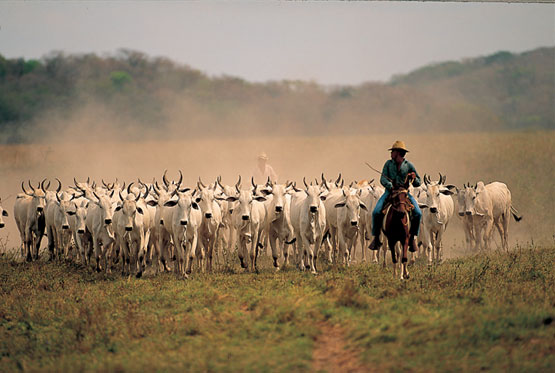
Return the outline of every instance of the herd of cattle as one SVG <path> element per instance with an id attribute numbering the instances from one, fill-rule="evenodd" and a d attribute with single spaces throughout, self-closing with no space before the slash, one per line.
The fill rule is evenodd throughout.
<path id="1" fill-rule="evenodd" d="M 169 181 L 164 173 L 161 183 L 146 184 L 140 181 L 128 184 L 83 182 L 74 181 L 74 185 L 63 189 L 60 180 L 55 191 L 45 179 L 35 187 L 29 180 L 27 189 L 22 181 L 23 193 L 18 194 L 14 207 L 14 217 L 21 236 L 21 254 L 27 261 L 38 260 L 42 237 L 47 234 L 49 258 L 72 260 L 108 273 L 119 263 L 123 274 L 142 275 L 148 265 L 156 272 L 173 270 L 186 278 L 192 270 L 211 271 L 218 254 L 236 252 L 242 267 L 257 272 L 257 258 L 261 250 L 270 247 L 274 265 L 277 270 L 288 265 L 291 260 L 300 269 L 317 273 L 316 258 L 322 254 L 328 262 L 349 265 L 359 246 L 364 262 L 371 232 L 372 210 L 385 189 L 371 181 L 353 182 L 347 187 L 340 174 L 336 180 L 326 180 L 324 176 L 309 184 L 303 179 L 304 189 L 292 182 L 255 184 L 253 178 L 247 188 L 241 188 L 241 178 L 233 185 L 225 185 L 220 178 L 206 186 L 200 179 L 193 189 L 182 186 L 182 172 L 178 181 Z M 459 217 L 463 220 L 467 246 L 476 249 L 488 249 L 495 226 L 500 235 L 503 248 L 508 249 L 508 226 L 511 213 L 517 221 L 521 219 L 511 203 L 511 194 L 505 184 L 496 182 L 486 185 L 482 182 L 460 188 L 445 184 L 445 177 L 441 175 L 435 182 L 425 175 L 423 185 L 409 189 L 423 211 L 422 225 L 419 237 L 420 251 L 425 252 L 429 265 L 441 261 L 442 237 L 454 213 L 455 205 L 452 194 L 457 196 Z M 0 204 L 0 228 L 4 227 L 3 217 L 9 216 Z M 380 261 L 379 252 L 372 251 L 372 261 Z M 387 247 L 382 248 L 384 267 Z M 413 261 L 420 253 L 413 253 Z"/>

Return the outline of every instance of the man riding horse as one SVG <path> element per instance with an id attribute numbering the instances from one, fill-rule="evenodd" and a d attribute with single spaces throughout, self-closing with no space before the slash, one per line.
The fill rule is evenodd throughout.
<path id="1" fill-rule="evenodd" d="M 379 238 L 384 218 L 383 210 L 385 202 L 393 190 L 403 186 L 408 181 L 412 181 L 413 186 L 417 187 L 421 185 L 421 180 L 413 164 L 405 159 L 405 155 L 408 151 L 403 141 L 396 141 L 390 149 L 391 153 L 391 159 L 387 161 L 384 165 L 380 182 L 385 188 L 385 192 L 378 201 L 372 214 L 372 230 L 373 240 L 369 247 L 372 250 L 379 250 L 382 244 Z M 418 236 L 422 214 L 417 202 L 410 194 L 408 196 L 413 206 L 412 214 L 410 226 L 409 251 L 413 252 L 417 251 L 417 247 L 416 236 Z"/>

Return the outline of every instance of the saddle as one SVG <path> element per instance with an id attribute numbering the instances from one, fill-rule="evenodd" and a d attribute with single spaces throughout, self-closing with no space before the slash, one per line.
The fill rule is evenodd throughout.
<path id="1" fill-rule="evenodd" d="M 387 213 L 389 209 L 393 204 L 393 200 L 397 195 L 399 193 L 403 191 L 402 189 L 395 189 L 397 190 L 393 190 L 387 198 L 384 204 L 384 208 L 382 210 L 382 214 L 383 212 L 384 216 L 388 214 Z M 412 211 L 414 210 L 414 206 L 411 202 L 407 197 L 406 205 L 406 209 L 409 214 L 409 217 L 412 217 Z"/>

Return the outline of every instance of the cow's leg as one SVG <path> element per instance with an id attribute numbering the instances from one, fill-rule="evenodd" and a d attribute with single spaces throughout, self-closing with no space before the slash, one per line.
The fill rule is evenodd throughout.
<path id="1" fill-rule="evenodd" d="M 277 272 L 278 271 L 280 270 L 279 264 L 278 262 L 280 253 L 279 252 L 280 247 L 278 245 L 278 237 L 276 232 L 271 228 L 270 229 L 268 235 L 269 246 L 271 247 L 271 251 L 273 260 L 273 265 Z"/>

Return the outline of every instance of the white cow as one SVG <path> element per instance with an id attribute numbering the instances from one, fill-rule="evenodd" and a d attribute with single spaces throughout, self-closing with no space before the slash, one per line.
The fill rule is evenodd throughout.
<path id="1" fill-rule="evenodd" d="M 169 201 L 179 189 L 183 178 L 182 172 L 179 170 L 180 177 L 177 183 L 168 181 L 166 177 L 166 170 L 163 176 L 164 186 L 160 187 L 157 182 L 154 183 L 153 190 L 157 197 L 157 204 L 149 200 L 148 206 L 156 206 L 154 221 L 152 231 L 153 251 L 151 248 L 148 257 L 151 261 L 155 251 L 157 255 L 156 273 L 161 266 L 164 271 L 170 271 L 169 262 L 174 256 L 172 252 L 172 218 L 173 210 L 164 204 Z"/>
<path id="2" fill-rule="evenodd" d="M 93 191 L 93 197 L 88 204 L 86 218 L 86 227 L 89 234 L 87 237 L 92 248 L 96 262 L 96 269 L 99 273 L 102 269 L 101 260 L 104 259 L 106 272 L 110 271 L 112 256 L 114 239 L 112 223 L 113 215 L 115 207 L 111 199 L 113 197 L 114 191 L 109 195 L 99 195 Z"/>
<path id="3" fill-rule="evenodd" d="M 199 237 L 199 229 L 202 222 L 202 216 L 200 208 L 194 200 L 195 190 L 192 193 L 187 189 L 181 191 L 176 189 L 173 194 L 177 196 L 177 200 L 173 199 L 164 203 L 164 206 L 170 208 L 171 215 L 169 218 L 171 232 L 177 256 L 177 272 L 186 277 L 191 273 L 192 268 L 192 264 L 195 258 Z"/>
<path id="4" fill-rule="evenodd" d="M 367 211 L 367 206 L 360 200 L 360 196 L 363 190 L 360 190 L 346 193 L 345 190 L 342 190 L 342 199 L 333 206 L 337 213 L 337 219 L 336 223 L 337 231 L 337 237 L 339 245 L 339 251 L 344 265 L 349 265 L 352 258 L 352 251 L 353 247 L 356 243 L 356 239 L 359 228 L 360 214 L 361 209 Z M 326 206 L 326 213 L 328 209 Z"/>
<path id="5" fill-rule="evenodd" d="M 116 244 L 120 249 L 120 255 L 122 259 L 122 275 L 135 273 L 137 278 L 141 277 L 144 271 L 146 262 L 146 248 L 149 237 L 149 232 L 148 228 L 149 220 L 148 212 L 144 200 L 148 195 L 148 189 L 143 197 L 139 189 L 131 193 L 131 185 L 134 183 L 130 183 L 127 190 L 127 196 L 123 197 L 120 191 L 119 196 L 121 201 L 116 208 L 113 217 L 113 222 Z"/>
<path id="6" fill-rule="evenodd" d="M 31 193 L 25 190 L 24 184 L 22 181 L 22 188 L 25 194 L 18 194 L 14 206 L 14 216 L 20 235 L 22 243 L 21 250 L 22 255 L 27 261 L 38 260 L 40 244 L 45 231 L 45 219 L 44 214 L 45 202 L 44 179 L 37 189 L 33 188 L 30 182 L 28 184 L 32 191 Z"/>
<path id="7" fill-rule="evenodd" d="M 216 202 L 214 190 L 216 186 L 212 185 L 209 187 L 204 186 L 199 178 L 198 186 L 199 192 L 194 200 L 199 206 L 202 213 L 202 222 L 199 231 L 199 246 L 201 258 L 204 258 L 205 254 L 207 255 L 206 270 L 211 272 L 214 251 L 218 252 L 218 248 L 217 246 L 219 234 L 219 230 L 222 224 L 222 213 L 219 204 Z"/>
<path id="8" fill-rule="evenodd" d="M 270 192 L 266 192 L 267 221 L 266 228 L 266 235 L 268 238 L 272 253 L 273 260 L 273 264 L 276 270 L 281 270 L 278 261 L 280 256 L 283 255 L 283 267 L 287 266 L 289 262 L 289 254 L 288 245 L 294 243 L 294 232 L 291 223 L 290 214 L 291 196 L 287 193 L 291 190 L 292 184 L 290 183 L 287 185 L 272 183 Z"/>
<path id="9" fill-rule="evenodd" d="M 465 193 L 467 213 L 469 212 L 473 217 L 473 222 L 476 239 L 476 248 L 487 250 L 493 233 L 493 225 L 495 225 L 500 235 L 503 249 L 508 250 L 508 226 L 511 213 L 516 221 L 520 221 L 521 217 L 517 215 L 516 210 L 512 207 L 511 194 L 509 190 L 505 184 L 500 182 L 493 182 L 485 186 L 480 180 L 474 189 L 470 189 Z"/>
<path id="10" fill-rule="evenodd" d="M 457 194 L 458 214 L 462 222 L 465 235 L 466 249 L 473 249 L 476 244 L 476 240 L 475 235 L 472 215 L 470 211 L 467 214 L 466 205 L 466 194 L 471 192 L 467 190 L 472 189 L 473 188 L 469 185 L 464 184 L 463 189 L 457 189 Z"/>
<path id="11" fill-rule="evenodd" d="M 296 238 L 296 245 L 297 262 L 301 270 L 310 269 L 313 274 L 317 273 L 316 266 L 316 261 L 321 244 L 326 225 L 326 210 L 323 201 L 327 198 L 321 191 L 319 186 L 309 186 L 305 184 L 306 189 L 293 194 L 291 202 L 291 220 Z"/>
<path id="12" fill-rule="evenodd" d="M 232 202 L 237 201 L 237 205 L 233 211 L 232 218 L 238 237 L 238 254 L 242 268 L 249 269 L 249 264 L 252 271 L 258 272 L 257 261 L 259 253 L 259 246 L 263 229 L 266 223 L 266 209 L 264 205 L 265 197 L 256 195 L 256 187 L 251 190 L 236 190 L 239 196 L 227 196 L 227 201 Z M 250 260 L 245 262 L 247 256 Z"/>
<path id="13" fill-rule="evenodd" d="M 90 255 L 90 251 L 85 238 L 86 226 L 85 224 L 88 202 L 89 201 L 83 198 L 77 201 L 73 201 L 72 208 L 66 213 L 69 215 L 68 220 L 73 240 L 76 246 L 76 250 L 81 263 L 84 265 L 89 265 Z"/>
<path id="14" fill-rule="evenodd" d="M 227 201 L 226 196 L 234 196 L 238 198 L 240 194 L 236 191 L 240 189 L 241 178 L 240 175 L 238 181 L 235 185 L 235 187 L 221 184 L 221 179 L 219 176 L 217 182 L 220 189 L 216 192 L 216 198 L 219 203 L 222 214 L 222 225 L 219 234 L 220 246 L 225 252 L 224 254 L 232 253 L 235 249 L 237 240 L 237 232 L 233 223 L 233 212 L 237 204 L 237 201 Z"/>
<path id="15" fill-rule="evenodd" d="M 426 252 L 429 266 L 435 263 L 440 263 L 442 252 L 442 238 L 445 231 L 454 212 L 454 202 L 451 196 L 453 193 L 444 185 L 445 179 L 440 174 L 440 180 L 432 182 L 428 175 L 424 175 L 424 181 L 426 188 L 426 200 L 425 204 L 419 204 L 423 210 L 422 217 L 424 234 L 427 239 L 423 241 Z"/>

